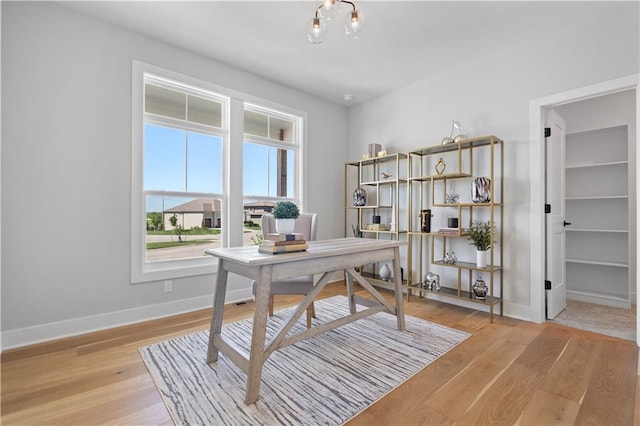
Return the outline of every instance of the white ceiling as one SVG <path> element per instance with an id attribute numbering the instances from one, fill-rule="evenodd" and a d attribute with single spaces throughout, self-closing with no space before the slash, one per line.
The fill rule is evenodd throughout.
<path id="1" fill-rule="evenodd" d="M 606 1 L 569 2 L 479 1 L 460 2 L 456 1 L 355 1 L 356 6 L 365 14 L 366 26 L 360 39 L 348 39 L 341 28 L 349 6 L 344 3 L 338 16 L 327 23 L 329 32 L 325 43 L 315 45 L 307 42 L 305 26 L 319 4 L 319 1 L 221 1 L 171 2 L 166 1 L 60 2 L 64 6 L 162 41 L 318 96 L 339 104 L 353 105 L 373 98 L 397 88 L 442 72 L 451 67 L 465 66 L 472 58 L 485 55 L 543 32 L 570 25 L 596 19 L 603 8 L 614 7 L 614 3 Z M 355 98 L 349 102 L 344 101 L 344 94 L 352 94 Z"/>

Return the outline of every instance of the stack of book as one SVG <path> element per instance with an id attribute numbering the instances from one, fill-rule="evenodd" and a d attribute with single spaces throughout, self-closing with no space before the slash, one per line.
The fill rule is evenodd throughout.
<path id="1" fill-rule="evenodd" d="M 302 234 L 297 233 L 289 234 L 270 233 L 265 235 L 263 243 L 259 245 L 259 253 L 273 254 L 292 253 L 307 250 L 308 245 Z"/>
<path id="2" fill-rule="evenodd" d="M 459 228 L 440 228 L 437 233 L 443 235 L 453 235 L 457 236 L 461 234 L 460 233 Z"/>
<path id="3" fill-rule="evenodd" d="M 388 231 L 391 229 L 389 224 L 386 224 L 374 223 L 372 224 L 367 224 L 366 226 L 366 230 L 383 231 Z"/>

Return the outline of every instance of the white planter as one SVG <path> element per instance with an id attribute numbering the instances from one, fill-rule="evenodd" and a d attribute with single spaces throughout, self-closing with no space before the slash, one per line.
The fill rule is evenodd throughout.
<path id="1" fill-rule="evenodd" d="M 479 251 L 478 249 L 477 254 L 477 267 L 482 268 L 486 267 L 488 262 L 488 250 L 486 251 Z"/>
<path id="2" fill-rule="evenodd" d="M 294 232 L 295 228 L 295 219 L 276 219 L 275 221 L 276 227 L 276 231 L 281 234 L 291 234 Z"/>

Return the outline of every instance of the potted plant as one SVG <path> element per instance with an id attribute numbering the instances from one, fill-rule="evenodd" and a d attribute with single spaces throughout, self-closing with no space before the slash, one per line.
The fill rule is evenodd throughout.
<path id="1" fill-rule="evenodd" d="M 487 263 L 487 255 L 488 251 L 491 247 L 493 230 L 490 222 L 482 222 L 474 221 L 467 230 L 468 238 L 471 242 L 470 245 L 474 245 L 477 250 L 477 267 L 486 267 Z"/>
<path id="2" fill-rule="evenodd" d="M 295 221 L 300 215 L 299 209 L 295 203 L 288 201 L 284 201 L 282 202 L 278 202 L 272 212 L 273 215 L 276 220 L 276 232 L 283 234 L 290 234 L 294 232 L 295 228 Z"/>

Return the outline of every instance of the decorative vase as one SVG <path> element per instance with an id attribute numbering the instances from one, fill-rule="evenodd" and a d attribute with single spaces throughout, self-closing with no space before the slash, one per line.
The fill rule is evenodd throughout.
<path id="1" fill-rule="evenodd" d="M 483 268 L 487 266 L 488 250 L 483 251 L 477 250 L 477 259 L 476 257 L 477 263 L 477 267 L 479 268 Z"/>
<path id="2" fill-rule="evenodd" d="M 387 279 L 388 281 L 391 276 L 391 270 L 387 265 L 386 263 L 382 265 L 379 271 L 379 274 L 380 278 L 386 281 Z"/>
<path id="3" fill-rule="evenodd" d="M 485 300 L 485 296 L 486 296 L 488 292 L 488 288 L 485 281 L 479 276 L 477 280 L 475 282 L 472 287 L 472 289 L 475 295 L 478 300 Z"/>
<path id="4" fill-rule="evenodd" d="M 295 219 L 276 219 L 275 221 L 276 231 L 280 234 L 291 234 L 294 232 L 295 228 Z"/>
<path id="5" fill-rule="evenodd" d="M 473 203 L 488 203 L 491 199 L 491 179 L 484 177 L 477 177 L 472 181 L 471 196 Z"/>
<path id="6" fill-rule="evenodd" d="M 353 202 L 354 206 L 365 206 L 367 201 L 367 194 L 365 190 L 361 188 L 358 188 L 354 191 L 353 196 Z"/>

